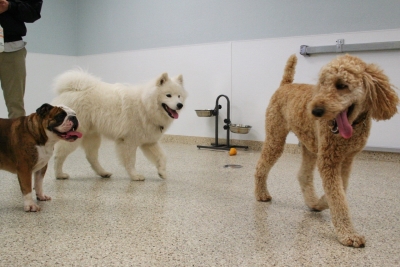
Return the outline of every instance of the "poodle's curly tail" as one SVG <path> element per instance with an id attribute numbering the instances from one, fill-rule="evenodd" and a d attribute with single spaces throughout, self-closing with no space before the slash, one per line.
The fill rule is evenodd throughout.
<path id="1" fill-rule="evenodd" d="M 295 54 L 292 54 L 287 61 L 284 71 L 284 73 L 281 81 L 280 86 L 282 86 L 286 84 L 290 84 L 293 83 L 295 73 L 295 69 L 297 62 L 297 58 Z"/>

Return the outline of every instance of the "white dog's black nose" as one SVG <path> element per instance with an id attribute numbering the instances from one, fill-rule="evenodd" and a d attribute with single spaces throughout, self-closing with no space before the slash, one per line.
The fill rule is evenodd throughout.
<path id="1" fill-rule="evenodd" d="M 182 109 L 183 105 L 182 103 L 178 103 L 177 106 L 178 111 L 179 110 Z"/>
<path id="2" fill-rule="evenodd" d="M 312 114 L 317 117 L 322 117 L 325 111 L 324 108 L 317 107 L 312 110 Z"/>

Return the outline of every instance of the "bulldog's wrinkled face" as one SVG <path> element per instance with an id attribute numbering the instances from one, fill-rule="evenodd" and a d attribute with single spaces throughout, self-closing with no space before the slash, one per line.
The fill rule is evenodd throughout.
<path id="1" fill-rule="evenodd" d="M 49 104 L 44 104 L 35 112 L 42 118 L 45 125 L 43 125 L 46 129 L 52 132 L 62 139 L 68 141 L 72 142 L 77 139 L 82 137 L 81 133 L 76 131 L 79 125 L 79 123 L 75 112 L 70 108 L 62 105 L 58 106 L 53 106 Z"/>

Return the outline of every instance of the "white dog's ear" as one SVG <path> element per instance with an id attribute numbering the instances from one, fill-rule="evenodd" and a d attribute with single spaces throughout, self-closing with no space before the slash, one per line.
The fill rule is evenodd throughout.
<path id="1" fill-rule="evenodd" d="M 158 87 L 163 85 L 163 84 L 169 80 L 169 78 L 167 73 L 163 73 L 158 79 L 156 83 L 156 84 Z"/>
<path id="2" fill-rule="evenodd" d="M 179 84 L 183 86 L 183 76 L 181 75 L 178 76 L 173 79 Z"/>

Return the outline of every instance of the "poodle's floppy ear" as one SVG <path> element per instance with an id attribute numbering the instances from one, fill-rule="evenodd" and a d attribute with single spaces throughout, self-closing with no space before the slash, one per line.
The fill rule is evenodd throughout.
<path id="1" fill-rule="evenodd" d="M 163 73 L 157 80 L 156 82 L 156 86 L 160 87 L 161 86 L 166 82 L 169 80 L 168 74 L 167 73 Z"/>
<path id="2" fill-rule="evenodd" d="M 389 79 L 377 65 L 373 64 L 368 64 L 363 75 L 363 81 L 366 88 L 367 98 L 367 102 L 369 102 L 371 113 L 372 118 L 378 121 L 381 120 L 385 120 L 389 119 L 397 113 L 397 106 L 399 103 L 399 98 L 392 85 L 390 84 Z"/>

